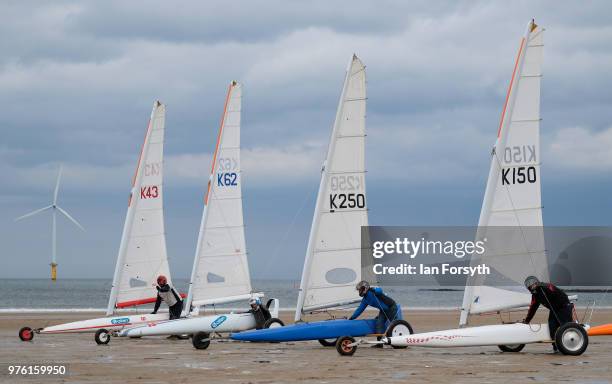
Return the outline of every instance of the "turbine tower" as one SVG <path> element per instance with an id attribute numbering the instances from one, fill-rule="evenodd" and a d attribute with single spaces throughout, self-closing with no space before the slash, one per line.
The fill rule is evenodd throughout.
<path id="1" fill-rule="evenodd" d="M 57 224 L 57 214 L 58 212 L 63 215 L 83 231 L 85 230 L 71 215 L 59 206 L 57 204 L 59 187 L 62 171 L 62 166 L 60 165 L 55 187 L 52 204 L 16 218 L 15 221 L 18 221 L 28 217 L 34 216 L 48 210 L 52 210 L 52 251 L 51 272 L 51 278 L 54 282 L 57 277 L 57 263 L 56 258 L 57 238 L 57 232 L 56 228 Z"/>

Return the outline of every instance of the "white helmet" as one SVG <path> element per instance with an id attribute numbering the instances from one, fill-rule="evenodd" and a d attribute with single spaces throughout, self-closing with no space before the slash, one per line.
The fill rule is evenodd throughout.
<path id="1" fill-rule="evenodd" d="M 249 305 L 261 305 L 261 301 L 257 298 L 254 297 L 249 300 Z"/>

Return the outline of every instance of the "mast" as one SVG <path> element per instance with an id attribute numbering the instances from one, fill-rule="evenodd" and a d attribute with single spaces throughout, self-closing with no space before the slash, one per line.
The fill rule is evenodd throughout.
<path id="1" fill-rule="evenodd" d="M 528 23 L 525 33 L 520 42 L 520 45 L 508 90 L 505 103 L 500 120 L 497 139 L 491 153 L 491 163 L 477 229 L 476 240 L 481 240 L 486 236 L 487 226 L 491 217 L 493 201 L 497 183 L 501 169 L 500 167 L 501 161 L 497 156 L 505 150 L 508 134 L 517 93 L 516 87 L 519 83 L 530 34 L 537 26 L 532 18 Z M 461 309 L 459 325 L 461 327 L 467 325 L 469 315 L 473 301 L 473 297 L 474 285 L 468 281 L 464 291 L 464 295 Z"/>
<path id="2" fill-rule="evenodd" d="M 163 104 L 156 100 L 153 107 L 138 162 L 132 185 L 128 202 L 128 208 L 122 234 L 110 295 L 106 313 L 107 316 L 111 315 L 114 311 L 125 258 L 128 244 L 128 236 L 133 224 L 134 217 L 139 198 L 137 198 L 137 186 L 139 186 L 142 176 L 141 168 L 142 156 L 147 153 L 150 139 L 150 134 L 156 110 Z"/>
<path id="3" fill-rule="evenodd" d="M 351 68 L 353 63 L 358 59 L 354 53 L 348 64 L 343 87 L 340 98 L 329 144 L 326 159 L 323 164 L 321 170 L 321 176 L 312 223 L 311 226 L 304 264 L 301 279 L 300 287 L 294 321 L 297 322 L 301 320 L 302 310 L 304 305 L 306 290 L 311 268 L 313 254 L 315 246 L 315 237 L 317 233 L 320 219 L 320 213 L 323 202 L 323 194 L 327 187 L 327 171 L 331 164 L 330 162 L 335 149 L 337 131 L 340 124 L 344 105 L 345 97 L 351 74 Z"/>

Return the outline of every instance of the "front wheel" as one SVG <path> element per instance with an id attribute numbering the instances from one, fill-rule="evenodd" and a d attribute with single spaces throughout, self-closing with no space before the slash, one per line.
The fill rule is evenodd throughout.
<path id="1" fill-rule="evenodd" d="M 111 337 L 107 329 L 100 329 L 96 331 L 94 338 L 97 344 L 100 345 L 105 345 L 109 343 L 110 341 L 110 337 Z"/>
<path id="2" fill-rule="evenodd" d="M 267 320 L 266 320 L 264 324 L 263 323 L 263 328 L 267 329 L 268 328 L 273 328 L 282 327 L 285 325 L 284 324 L 280 319 L 276 318 L 271 318 Z"/>
<path id="3" fill-rule="evenodd" d="M 339 354 L 343 356 L 351 356 L 357 351 L 357 346 L 352 344 L 356 343 L 355 342 L 355 338 L 348 336 L 344 336 L 337 339 L 336 345 L 336 349 Z"/>
<path id="4" fill-rule="evenodd" d="M 408 322 L 404 320 L 399 319 L 392 321 L 384 335 L 388 338 L 399 336 L 403 336 L 413 334 L 414 332 L 411 326 Z M 408 347 L 406 346 L 396 346 L 392 344 L 390 345 L 396 349 L 403 349 Z"/>
<path id="5" fill-rule="evenodd" d="M 23 341 L 30 341 L 33 339 L 34 335 L 34 331 L 29 327 L 22 327 L 19 331 L 19 338 Z"/>
<path id="6" fill-rule="evenodd" d="M 194 348 L 203 350 L 208 348 L 210 344 L 210 334 L 205 332 L 199 332 L 195 334 L 194 334 L 192 338 L 192 343 L 194 347 Z"/>
<path id="7" fill-rule="evenodd" d="M 588 337 L 587 333 L 582 326 L 576 323 L 567 323 L 558 328 L 555 335 L 555 343 L 560 352 L 565 355 L 578 356 L 585 352 L 588 346 Z"/>
<path id="8" fill-rule="evenodd" d="M 338 339 L 319 339 L 318 341 L 322 346 L 327 347 L 332 347 L 336 346 L 336 343 Z"/>
<path id="9" fill-rule="evenodd" d="M 525 346 L 525 344 L 516 344 L 512 345 L 498 345 L 498 347 L 502 352 L 515 353 L 522 351 Z"/>

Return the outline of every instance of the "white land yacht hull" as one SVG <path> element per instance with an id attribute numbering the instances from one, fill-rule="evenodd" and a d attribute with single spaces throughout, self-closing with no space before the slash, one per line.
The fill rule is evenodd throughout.
<path id="1" fill-rule="evenodd" d="M 228 313 L 230 314 L 213 315 L 179 319 L 132 328 L 121 330 L 117 336 L 126 337 L 159 336 L 193 334 L 201 332 L 210 333 L 216 332 L 220 333 L 225 332 L 237 332 L 255 328 L 256 325 L 254 316 L 250 313 L 242 313 L 236 314 Z"/>
<path id="2" fill-rule="evenodd" d="M 148 324 L 137 327 L 132 327 L 124 329 L 117 333 L 117 336 L 124 337 L 158 336 L 171 335 L 190 335 L 200 333 L 215 333 L 238 332 L 255 328 L 256 324 L 254 316 L 250 313 L 229 313 L 227 314 L 220 314 L 183 318 L 161 322 Z M 277 318 L 279 310 L 279 299 L 271 299 L 269 309 L 272 318 Z"/>
<path id="3" fill-rule="evenodd" d="M 516 323 L 512 324 L 501 324 L 470 327 L 439 331 L 398 336 L 383 339 L 382 341 L 396 347 L 402 347 L 413 346 L 441 348 L 448 347 L 463 347 L 508 345 L 527 344 L 543 342 L 551 343 L 549 328 L 547 324 L 531 324 Z"/>

